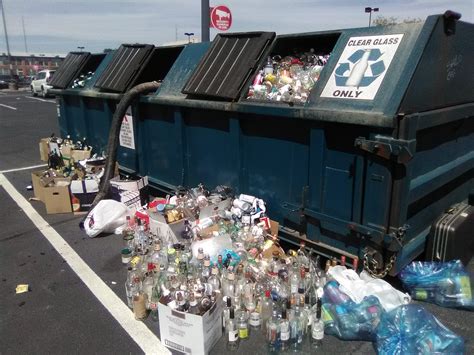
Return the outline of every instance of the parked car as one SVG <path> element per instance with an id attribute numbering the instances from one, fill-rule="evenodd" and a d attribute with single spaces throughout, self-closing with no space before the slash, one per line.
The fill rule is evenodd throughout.
<path id="1" fill-rule="evenodd" d="M 30 88 L 33 96 L 38 96 L 36 95 L 41 94 L 41 96 L 46 97 L 49 95 L 48 92 L 53 87 L 47 84 L 51 81 L 51 80 L 55 72 L 55 70 L 43 70 L 39 72 L 38 72 L 31 82 Z"/>
<path id="2" fill-rule="evenodd" d="M 9 86 L 10 76 L 8 75 L 0 75 L 0 89 L 7 89 Z"/>

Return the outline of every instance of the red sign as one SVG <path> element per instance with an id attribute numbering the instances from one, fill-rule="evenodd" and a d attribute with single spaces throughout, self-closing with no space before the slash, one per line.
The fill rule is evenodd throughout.
<path id="1" fill-rule="evenodd" d="M 211 8 L 210 17 L 210 23 L 211 27 L 223 31 L 227 31 L 231 27 L 232 21 L 232 15 L 230 10 L 228 7 L 221 5 Z"/>

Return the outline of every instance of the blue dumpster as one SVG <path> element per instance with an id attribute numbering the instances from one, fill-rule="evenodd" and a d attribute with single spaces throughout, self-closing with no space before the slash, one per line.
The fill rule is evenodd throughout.
<path id="1" fill-rule="evenodd" d="M 276 36 L 272 33 L 258 32 L 218 35 L 213 42 L 187 46 L 179 55 L 155 95 L 144 96 L 133 108 L 136 121 L 138 162 L 134 171 L 137 175 L 148 175 L 152 185 L 163 191 L 170 191 L 179 185 L 192 186 L 203 183 L 209 186 L 224 184 L 234 187 L 237 191 L 259 196 L 267 202 L 268 215 L 279 221 L 282 238 L 297 244 L 301 239 L 327 257 L 343 255 L 361 260 L 366 268 L 376 275 L 396 274 L 409 262 L 423 252 L 434 220 L 452 204 L 465 200 L 474 186 L 474 114 L 472 69 L 474 25 L 440 16 L 430 16 L 424 22 L 384 27 L 361 28 Z M 268 56 L 290 54 L 293 47 L 331 55 L 305 103 L 247 99 L 249 88 Z"/>

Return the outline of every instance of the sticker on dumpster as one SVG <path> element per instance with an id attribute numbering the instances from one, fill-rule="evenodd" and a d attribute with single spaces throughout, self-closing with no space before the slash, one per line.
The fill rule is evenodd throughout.
<path id="1" fill-rule="evenodd" d="M 391 62 L 394 58 L 398 47 L 404 34 L 390 35 L 355 37 L 350 38 L 338 62 L 320 97 L 341 98 L 363 100 L 373 100 L 378 91 Z"/>
<path id="2" fill-rule="evenodd" d="M 131 149 L 135 149 L 134 135 L 133 122 L 133 118 L 131 114 L 128 110 L 123 119 L 121 127 L 120 134 L 119 138 L 120 146 L 125 147 Z"/>

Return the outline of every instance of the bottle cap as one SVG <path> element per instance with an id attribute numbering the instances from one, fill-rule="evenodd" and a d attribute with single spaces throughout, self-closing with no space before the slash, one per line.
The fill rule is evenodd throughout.
<path id="1" fill-rule="evenodd" d="M 265 296 L 266 298 L 270 298 L 270 290 L 265 290 Z"/>
<path id="2" fill-rule="evenodd" d="M 231 297 L 227 297 L 226 302 L 227 307 L 230 308 L 231 306 Z"/>
<path id="3" fill-rule="evenodd" d="M 229 318 L 232 319 L 234 319 L 235 315 L 234 310 L 234 308 L 230 308 L 229 314 Z"/>

